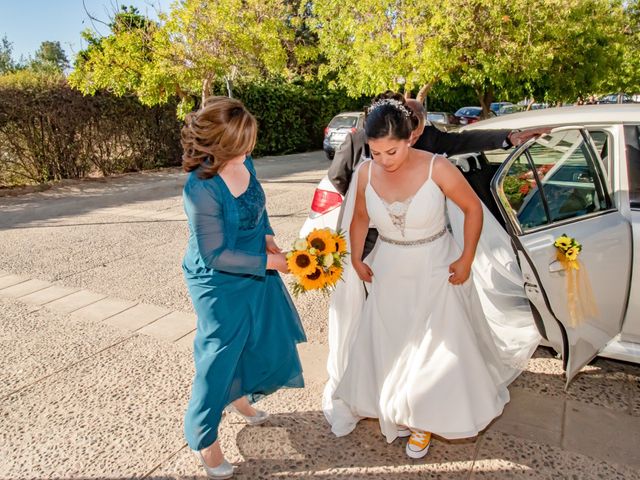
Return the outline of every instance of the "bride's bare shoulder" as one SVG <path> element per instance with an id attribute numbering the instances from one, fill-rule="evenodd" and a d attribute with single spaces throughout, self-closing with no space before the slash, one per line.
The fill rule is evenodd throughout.
<path id="1" fill-rule="evenodd" d="M 372 161 L 367 161 L 359 167 L 357 171 L 357 178 L 356 191 L 363 192 L 368 182 L 369 168 L 370 170 Z"/>

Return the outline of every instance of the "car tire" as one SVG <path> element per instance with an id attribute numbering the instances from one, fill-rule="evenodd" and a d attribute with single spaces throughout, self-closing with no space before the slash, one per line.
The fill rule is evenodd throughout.
<path id="1" fill-rule="evenodd" d="M 332 153 L 325 151 L 325 155 L 327 159 L 327 160 L 332 161 L 334 157 L 334 153 Z"/>

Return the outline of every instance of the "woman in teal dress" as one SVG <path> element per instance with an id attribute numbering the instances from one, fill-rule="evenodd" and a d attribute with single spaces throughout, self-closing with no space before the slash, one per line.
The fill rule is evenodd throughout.
<path id="1" fill-rule="evenodd" d="M 195 374 L 191 396 L 185 417 L 185 435 L 190 447 L 197 455 L 210 478 L 230 478 L 234 469 L 224 458 L 217 439 L 218 427 L 224 409 L 228 407 L 243 416 L 250 425 L 266 421 L 267 414 L 253 408 L 250 403 L 283 387 L 304 387 L 296 344 L 306 340 L 298 314 L 277 271 L 287 272 L 285 256 L 276 245 L 265 207 L 265 194 L 258 181 L 249 152 L 254 148 L 257 130 L 255 119 L 238 100 L 222 97 L 212 97 L 206 101 L 202 109 L 189 115 L 182 131 L 183 168 L 190 173 L 184 187 L 183 197 L 190 233 L 183 265 L 184 275 L 198 320 L 194 346 Z"/>

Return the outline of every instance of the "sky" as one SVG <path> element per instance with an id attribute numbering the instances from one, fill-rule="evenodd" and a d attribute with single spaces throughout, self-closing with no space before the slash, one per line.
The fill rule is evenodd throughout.
<path id="1" fill-rule="evenodd" d="M 108 34 L 108 27 L 98 22 L 92 22 L 86 12 L 85 7 L 92 16 L 108 23 L 109 19 L 121 5 L 133 5 L 142 13 L 152 18 L 157 18 L 157 10 L 167 11 L 174 0 L 83 0 L 35 0 L 0 0 L 0 38 L 6 36 L 13 45 L 13 59 L 19 61 L 21 54 L 26 58 L 33 55 L 43 41 L 59 41 L 71 63 L 75 54 L 85 46 L 80 33 L 87 28 L 95 29 L 102 34 Z"/>

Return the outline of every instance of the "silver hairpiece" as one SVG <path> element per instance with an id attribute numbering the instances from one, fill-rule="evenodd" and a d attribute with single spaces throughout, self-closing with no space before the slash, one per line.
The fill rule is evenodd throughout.
<path id="1" fill-rule="evenodd" d="M 369 109 L 369 113 L 373 112 L 376 109 L 380 107 L 385 105 L 389 105 L 398 110 L 407 118 L 412 117 L 409 111 L 403 103 L 395 99 L 389 98 L 384 98 L 372 103 Z"/>

